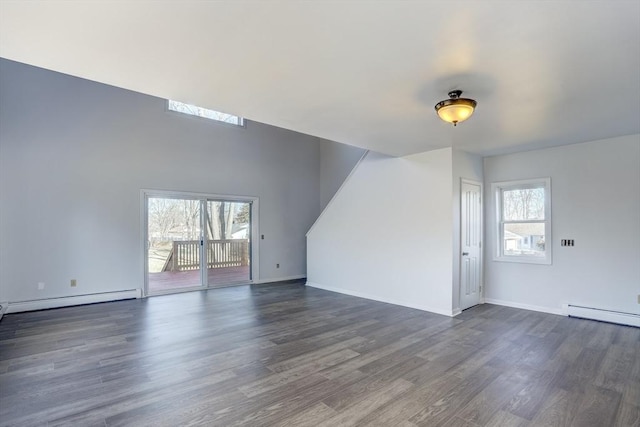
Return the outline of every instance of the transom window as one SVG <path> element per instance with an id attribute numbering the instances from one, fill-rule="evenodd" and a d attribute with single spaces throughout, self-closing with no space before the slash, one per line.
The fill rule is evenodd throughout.
<path id="1" fill-rule="evenodd" d="M 494 260 L 516 262 L 546 264 L 551 264 L 551 222 L 550 199 L 550 177 L 530 180 L 492 183 L 492 189 L 496 199 L 497 245 Z"/>
<path id="2" fill-rule="evenodd" d="M 168 100 L 168 109 L 172 111 L 209 119 L 213 120 L 238 126 L 243 126 L 244 122 L 243 118 L 238 116 L 233 115 L 213 110 L 208 109 L 194 105 L 188 104 L 173 100 Z"/>

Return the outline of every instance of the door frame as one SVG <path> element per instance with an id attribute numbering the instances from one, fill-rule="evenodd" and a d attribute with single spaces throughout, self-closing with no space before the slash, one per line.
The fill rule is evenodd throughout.
<path id="1" fill-rule="evenodd" d="M 480 190 L 480 217 L 479 221 L 480 225 L 479 256 L 479 265 L 480 269 L 479 274 L 479 304 L 484 304 L 484 293 L 485 289 L 484 282 L 484 233 L 485 229 L 484 222 L 484 190 L 482 182 L 461 177 L 459 185 L 459 226 L 459 244 L 457 257 L 459 261 L 458 276 L 458 301 L 459 310 L 461 310 L 461 306 L 463 290 L 462 285 L 463 261 L 462 249 L 463 245 L 463 237 L 462 233 L 463 223 L 462 200 L 463 194 L 462 188 L 464 184 L 479 186 Z"/>
<path id="2" fill-rule="evenodd" d="M 250 279 L 245 283 L 238 284 L 252 284 L 259 281 L 259 198 L 254 196 L 248 196 L 230 195 L 166 190 L 140 189 L 140 222 L 141 226 L 140 237 L 142 260 L 142 296 L 146 297 L 154 295 L 159 295 L 162 293 L 155 293 L 149 296 L 148 281 L 148 206 L 147 199 L 151 197 L 174 198 L 186 198 L 201 200 L 242 202 L 250 203 L 250 219 L 251 223 L 250 236 Z M 206 290 L 210 287 L 201 286 L 201 289 L 193 288 L 171 291 L 170 293 L 188 292 L 196 290 Z M 207 214 L 201 215 L 201 223 L 207 219 L 203 216 Z"/>

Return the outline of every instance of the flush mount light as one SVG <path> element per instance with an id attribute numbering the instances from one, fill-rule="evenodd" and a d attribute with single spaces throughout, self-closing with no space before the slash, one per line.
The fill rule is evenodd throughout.
<path id="1" fill-rule="evenodd" d="M 460 122 L 464 121 L 472 115 L 477 104 L 476 100 L 465 98 L 459 98 L 463 91 L 459 90 L 455 90 L 448 93 L 450 99 L 444 100 L 435 105 L 435 110 L 440 118 L 445 121 L 451 123 L 455 126 Z"/>

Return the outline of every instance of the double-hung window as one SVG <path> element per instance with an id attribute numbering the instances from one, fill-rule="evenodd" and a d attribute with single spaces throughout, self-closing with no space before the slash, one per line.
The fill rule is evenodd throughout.
<path id="1" fill-rule="evenodd" d="M 551 264 L 551 207 L 550 178 L 542 178 L 528 180 L 492 183 L 492 190 L 495 196 L 496 206 L 497 245 L 494 260 L 501 261 L 543 264 Z"/>

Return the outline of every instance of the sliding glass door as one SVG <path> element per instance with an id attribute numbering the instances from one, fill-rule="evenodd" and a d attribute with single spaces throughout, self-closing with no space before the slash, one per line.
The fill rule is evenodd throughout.
<path id="1" fill-rule="evenodd" d="M 212 198 L 175 195 L 145 194 L 146 244 L 146 294 L 157 294 L 224 286 L 251 282 L 252 277 L 251 268 L 252 251 L 251 246 L 251 214 L 253 201 L 217 199 Z"/>
<path id="2" fill-rule="evenodd" d="M 147 279 L 149 293 L 160 293 L 170 291 L 198 288 L 204 286 L 201 270 L 200 260 L 202 229 L 202 222 L 201 201 L 196 199 L 156 197 L 149 196 L 147 201 Z"/>
<path id="3" fill-rule="evenodd" d="M 224 286 L 230 284 L 251 281 L 251 270 L 250 266 L 251 254 L 250 246 L 251 236 L 251 202 L 216 200 L 208 200 L 206 204 L 207 222 L 206 227 L 207 279 L 208 287 Z"/>

